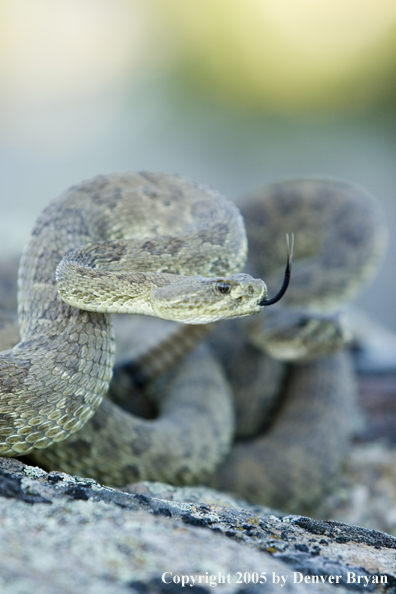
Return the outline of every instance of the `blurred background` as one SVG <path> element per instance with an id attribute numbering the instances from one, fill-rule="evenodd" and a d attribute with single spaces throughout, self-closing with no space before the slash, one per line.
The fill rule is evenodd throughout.
<path id="1" fill-rule="evenodd" d="M 36 217 L 49 200 L 74 183 L 103 172 L 144 169 L 182 174 L 214 187 L 236 202 L 260 185 L 289 178 L 320 175 L 340 178 L 363 186 L 382 202 L 391 231 L 389 254 L 375 282 L 358 300 L 380 321 L 396 331 L 395 237 L 396 209 L 396 5 L 394 0 L 276 0 L 65 0 L 0 0 L 0 256 L 20 253 Z"/>

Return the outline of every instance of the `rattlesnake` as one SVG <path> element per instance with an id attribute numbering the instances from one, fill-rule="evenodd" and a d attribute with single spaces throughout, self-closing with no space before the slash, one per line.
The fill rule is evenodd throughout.
<path id="1" fill-rule="evenodd" d="M 72 188 L 49 204 L 38 218 L 22 257 L 19 269 L 19 317 L 21 340 L 12 350 L 0 354 L 0 437 L 0 454 L 7 455 L 25 454 L 63 440 L 80 429 L 95 412 L 108 389 L 114 361 L 114 342 L 110 320 L 103 312 L 144 314 L 191 323 L 201 323 L 257 313 L 268 303 L 264 281 L 239 272 L 245 261 L 247 244 L 243 222 L 237 208 L 217 193 L 181 177 L 146 173 L 100 176 Z M 176 461 L 162 474 L 167 480 L 192 481 L 215 466 L 229 441 L 232 429 L 228 405 L 222 403 L 229 394 L 215 365 L 202 353 L 199 365 L 206 368 L 201 375 L 203 399 L 195 397 L 186 406 L 191 415 L 205 418 L 186 434 L 183 424 L 176 430 L 175 424 L 183 414 L 183 408 L 170 421 L 164 416 L 166 442 Z M 160 464 L 162 443 L 156 434 L 137 426 L 135 439 L 126 428 L 125 454 L 129 449 L 143 451 L 142 459 L 155 458 L 155 468 Z M 105 402 L 101 411 L 117 433 L 125 423 L 117 408 Z M 93 424 L 100 427 L 100 412 Z M 129 464 L 131 478 L 134 471 L 133 464 Z M 180 443 L 175 435 L 180 431 Z"/>
<path id="2" fill-rule="evenodd" d="M 215 193 L 181 178 L 149 174 L 113 175 L 96 178 L 73 188 L 50 204 L 38 220 L 22 261 L 20 271 L 20 319 L 24 340 L 10 356 L 23 361 L 16 377 L 0 367 L 7 396 L 0 399 L 3 415 L 4 454 L 15 455 L 29 451 L 33 444 L 41 448 L 54 441 L 53 447 L 37 451 L 37 460 L 68 471 L 87 474 L 116 485 L 141 479 L 161 480 L 187 484 L 205 479 L 229 450 L 233 429 L 233 414 L 228 386 L 219 367 L 203 345 L 158 383 L 158 399 L 164 398 L 161 418 L 154 422 L 128 416 L 110 402 L 104 400 L 95 416 L 65 442 L 56 443 L 81 427 L 93 413 L 107 388 L 113 361 L 112 340 L 107 317 L 101 314 L 84 312 L 64 304 L 56 293 L 54 271 L 65 252 L 89 242 L 101 240 L 99 248 L 88 247 L 83 255 L 73 253 L 68 259 L 83 281 L 99 276 L 99 291 L 88 290 L 96 301 L 89 307 L 96 312 L 102 311 L 99 301 L 106 292 L 107 305 L 122 311 L 124 307 L 101 271 L 102 267 L 110 270 L 110 275 L 122 284 L 122 292 L 130 300 L 130 282 L 121 271 L 120 262 L 128 259 L 129 242 L 147 228 L 133 259 L 138 273 L 133 277 L 152 297 L 151 306 L 144 305 L 143 313 L 174 319 L 175 303 L 182 302 L 184 321 L 193 322 L 248 315 L 260 311 L 267 294 L 264 282 L 239 273 L 246 255 L 245 233 L 237 210 Z M 271 277 L 277 273 L 282 251 L 284 265 L 284 231 L 295 231 L 297 235 L 297 259 L 308 260 L 309 273 L 297 273 L 297 290 L 308 280 L 306 290 L 289 299 L 289 305 L 310 302 L 318 308 L 325 304 L 335 307 L 333 288 L 343 289 L 341 301 L 351 296 L 376 267 L 382 243 L 376 207 L 368 198 L 358 196 L 357 207 L 367 225 L 359 231 L 362 243 L 352 234 L 353 253 L 362 253 L 360 269 L 353 263 L 352 270 L 336 259 L 333 268 L 342 267 L 341 282 L 335 284 L 329 263 L 330 282 L 323 281 L 321 289 L 312 273 L 317 265 L 318 241 L 307 247 L 306 234 L 298 233 L 300 223 L 291 199 L 293 193 L 305 208 L 302 220 L 310 214 L 305 196 L 320 195 L 319 204 L 337 195 L 357 194 L 351 187 L 324 182 L 299 182 L 292 192 L 285 192 L 283 185 L 272 188 L 273 206 L 279 210 L 274 219 L 282 219 L 283 226 L 251 231 L 253 246 L 260 234 L 265 238 L 256 257 L 271 267 L 264 270 Z M 326 408 L 338 414 L 345 392 L 350 393 L 347 364 L 342 356 L 334 355 L 333 362 L 310 363 L 304 372 L 294 372 L 301 378 L 291 381 L 292 386 L 316 384 L 320 390 L 326 373 L 336 385 Z M 36 407 L 40 414 L 32 412 L 32 396 L 26 402 L 10 401 L 9 392 L 19 390 L 19 377 L 24 384 L 35 373 L 32 389 L 41 389 L 50 376 L 50 389 L 38 394 Z M 76 306 L 82 304 L 88 291 L 76 286 L 71 293 L 67 283 L 70 268 L 64 261 L 57 273 L 60 288 Z M 206 314 L 198 314 L 191 293 L 185 298 L 186 288 L 202 299 L 202 285 L 217 296 Z M 233 477 L 225 464 L 219 469 L 217 486 L 246 492 Z M 146 204 L 135 212 L 135 230 L 124 232 L 132 220 L 122 206 L 126 196 Z M 339 431 L 324 427 L 337 452 L 342 449 L 348 430 L 340 425 Z M 191 203 L 201 225 L 186 237 L 186 202 Z M 315 408 L 315 389 L 310 389 L 313 397 L 310 407 L 320 415 L 311 417 L 317 433 L 323 430 L 321 403 Z M 311 467 L 319 479 L 333 471 L 319 455 L 321 468 Z M 291 476 L 289 488 L 306 489 L 302 472 L 300 477 Z M 219 277 L 214 280 L 176 276 L 184 271 Z M 21 356 L 22 348 L 40 347 L 26 360 Z M 271 464 L 277 469 L 276 455 L 282 441 L 277 440 Z M 56 398 L 53 388 L 60 379 L 66 381 Z M 279 379 L 285 369 L 274 364 L 273 374 Z M 88 398 L 80 386 L 87 375 Z M 153 268 L 146 267 L 147 255 L 154 258 Z M 8 353 L 0 358 L 0 365 L 11 361 Z M 232 333 L 230 345 L 237 345 L 240 339 Z M 254 223 L 262 221 L 251 206 Z M 38 330 L 38 343 L 32 345 L 31 339 Z M 145 284 L 147 278 L 155 285 L 148 290 Z M 264 422 L 255 416 L 256 427 L 253 432 Z M 158 293 L 164 298 L 166 307 L 157 300 Z M 49 346 L 58 348 L 57 354 L 50 354 Z M 221 332 L 216 332 L 217 342 L 223 342 Z M 93 255 L 99 256 L 99 265 L 93 264 Z M 78 401 L 71 403 L 65 400 L 72 395 Z M 311 446 L 304 437 L 304 452 Z M 280 196 L 283 187 L 287 208 Z M 152 273 L 154 269 L 160 273 L 157 281 Z M 240 450 L 235 445 L 230 457 Z M 339 258 L 345 249 L 344 245 L 337 253 Z M 117 239 L 116 248 L 108 240 Z M 92 368 L 97 386 L 93 387 Z M 66 414 L 57 411 L 61 404 Z M 343 410 L 349 410 L 347 398 Z M 87 353 L 92 349 L 91 362 Z"/>

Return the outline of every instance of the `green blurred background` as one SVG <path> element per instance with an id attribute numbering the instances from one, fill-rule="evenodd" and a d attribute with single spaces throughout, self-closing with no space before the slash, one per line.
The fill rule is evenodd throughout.
<path id="1" fill-rule="evenodd" d="M 395 233 L 396 220 L 396 5 L 392 0 L 97 0 L 0 0 L 0 256 L 20 253 L 37 213 L 49 200 L 74 183 L 97 174 L 114 171 L 147 169 L 185 175 L 216 188 L 238 202 L 246 193 L 265 183 L 315 174 L 340 178 L 362 185 L 381 200 L 391 229 L 389 256 L 374 283 L 357 301 L 378 319 L 396 331 Z"/>

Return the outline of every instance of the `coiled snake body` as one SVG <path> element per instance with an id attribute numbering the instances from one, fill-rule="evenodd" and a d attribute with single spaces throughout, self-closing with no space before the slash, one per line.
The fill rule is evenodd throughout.
<path id="1" fill-rule="evenodd" d="M 144 479 L 186 484 L 206 479 L 229 450 L 235 424 L 228 385 L 217 363 L 204 345 L 191 354 L 163 379 L 157 381 L 160 418 L 154 421 L 130 416 L 106 399 L 100 404 L 108 388 L 114 360 L 114 341 L 108 316 L 103 311 L 141 313 L 192 323 L 244 316 L 259 312 L 267 290 L 263 282 L 240 272 L 246 256 L 246 237 L 239 211 L 215 193 L 181 178 L 151 174 L 117 174 L 99 177 L 72 188 L 46 208 L 38 220 L 22 259 L 19 274 L 19 312 L 22 341 L 12 350 L 0 354 L 0 454 L 17 455 L 36 450 L 36 459 L 55 468 L 90 476 L 115 485 Z M 281 185 L 270 190 L 266 201 L 276 216 L 261 216 L 250 206 L 252 242 L 259 263 L 253 259 L 251 264 L 279 283 L 277 266 L 284 263 L 284 231 L 295 231 L 297 238 L 297 292 L 288 299 L 289 308 L 311 301 L 317 312 L 323 304 L 334 310 L 340 302 L 352 296 L 376 266 L 381 249 L 381 228 L 374 203 L 359 194 L 355 211 L 349 204 L 356 191 L 349 186 L 318 182 L 299 182 L 294 188 Z M 315 376 L 317 363 L 310 363 L 288 383 L 301 397 L 306 389 L 311 399 L 305 407 L 320 413 L 311 417 L 312 433 L 326 432 L 334 446 L 340 450 L 347 428 L 334 433 L 328 423 L 318 424 L 322 404 L 315 409 L 315 392 L 330 390 L 329 408 L 337 413 L 351 391 L 347 364 L 342 357 L 334 354 L 333 359 L 320 361 L 321 373 Z M 247 470 L 251 459 L 251 477 L 261 470 L 253 460 L 262 457 L 259 450 L 249 450 L 240 457 L 241 444 L 235 447 L 213 480 L 215 485 L 262 501 L 267 478 L 254 486 L 236 471 L 237 466 Z M 356 232 L 345 229 L 346 245 L 334 242 L 332 255 L 322 249 L 326 236 L 323 226 L 317 233 L 297 231 L 313 210 L 330 227 L 323 205 L 335 197 L 340 196 L 334 229 L 348 218 Z M 275 457 L 286 437 L 284 427 L 269 457 L 276 473 L 280 469 Z M 291 440 L 298 420 L 293 409 L 283 416 Z M 297 477 L 289 473 L 290 489 L 304 490 L 304 478 L 296 465 Z M 241 360 L 233 365 L 231 355 L 222 357 L 236 370 L 241 368 Z M 264 420 L 255 415 L 256 427 L 244 436 L 254 434 Z M 284 376 L 283 363 L 278 374 L 276 362 L 271 375 Z M 332 473 L 329 464 L 322 473 L 315 467 L 320 482 L 325 472 Z M 298 220 L 296 202 L 303 206 L 303 215 Z M 307 437 L 301 450 L 299 457 L 307 455 Z M 231 331 L 232 347 L 240 338 Z M 250 383 L 242 373 L 241 385 Z M 262 235 L 264 244 L 254 246 Z M 290 335 L 286 341 L 289 353 Z"/>
<path id="2" fill-rule="evenodd" d="M 94 413 L 108 389 L 114 360 L 114 340 L 108 316 L 98 312 L 140 313 L 198 323 L 253 313 L 261 309 L 259 304 L 266 294 L 264 282 L 239 273 L 246 256 L 246 238 L 242 220 L 236 208 L 216 193 L 179 177 L 150 174 L 113 174 L 80 184 L 49 204 L 38 219 L 22 257 L 19 272 L 19 316 L 21 340 L 11 351 L 1 353 L 0 362 L 0 454 L 17 455 L 61 441 L 80 428 Z M 72 307 L 60 298 L 58 291 L 73 305 L 83 306 L 86 311 Z"/>

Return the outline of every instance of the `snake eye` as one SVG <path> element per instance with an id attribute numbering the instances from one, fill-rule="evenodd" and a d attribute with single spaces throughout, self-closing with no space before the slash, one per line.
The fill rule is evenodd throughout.
<path id="1" fill-rule="evenodd" d="M 229 293 L 231 289 L 231 285 L 229 283 L 222 281 L 218 281 L 216 287 L 217 289 L 220 293 L 225 294 Z"/>

